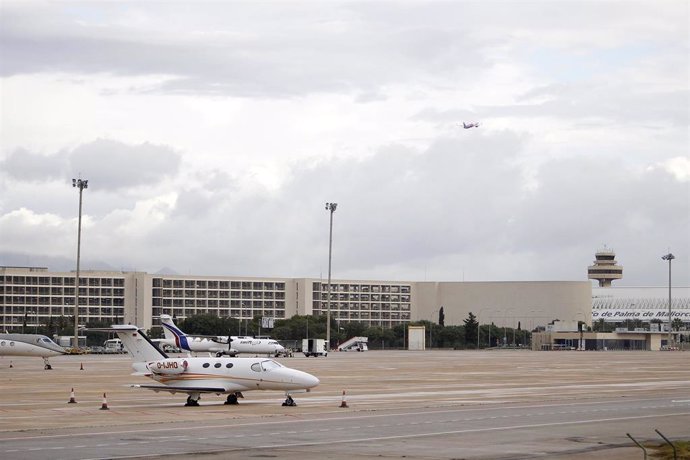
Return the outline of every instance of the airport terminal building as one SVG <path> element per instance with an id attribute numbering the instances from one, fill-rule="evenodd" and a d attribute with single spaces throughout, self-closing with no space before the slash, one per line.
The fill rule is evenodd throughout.
<path id="1" fill-rule="evenodd" d="M 437 322 L 439 310 L 443 306 L 446 325 L 461 325 L 471 311 L 480 323 L 529 329 L 550 324 L 556 319 L 568 329 L 582 320 L 590 326 L 593 321 L 626 322 L 632 327 L 640 327 L 640 323 L 668 322 L 668 289 L 663 287 L 592 287 L 591 281 L 480 282 L 414 282 L 358 280 L 331 280 L 331 316 L 340 322 L 356 322 L 387 328 L 413 321 L 425 320 Z M 296 315 L 319 315 L 327 312 L 327 281 L 315 278 L 274 278 L 148 274 L 144 272 L 81 271 L 80 275 L 79 312 L 80 322 L 100 321 L 135 324 L 147 329 L 158 324 L 159 315 L 166 313 L 181 318 L 204 313 L 247 320 L 258 316 L 282 319 Z M 0 329 L 18 333 L 25 323 L 28 329 L 62 316 L 73 317 L 75 297 L 75 272 L 53 272 L 44 267 L 0 267 Z M 673 287 L 672 318 L 690 324 L 690 287 Z"/>
<path id="2" fill-rule="evenodd" d="M 514 327 L 520 322 L 523 328 L 546 324 L 554 320 L 591 322 L 592 290 L 590 281 L 498 282 L 414 282 L 358 280 L 332 280 L 330 309 L 333 317 L 342 322 L 357 322 L 387 328 L 412 321 L 425 320 L 437 322 L 439 307 L 444 307 L 445 325 L 459 325 L 472 311 L 482 324 L 492 322 L 496 325 Z M 148 274 L 141 272 L 80 271 L 79 314 L 80 322 L 103 321 L 131 323 L 146 328 L 157 325 L 160 314 L 166 313 L 181 318 L 204 313 L 241 319 L 250 319 L 259 316 L 281 319 L 296 315 L 319 315 L 327 312 L 327 281 L 311 278 L 274 278 Z M 29 328 L 39 324 L 47 324 L 53 318 L 73 316 L 75 297 L 75 272 L 50 272 L 46 267 L 0 267 L 0 328 L 18 332 L 24 324 Z"/>

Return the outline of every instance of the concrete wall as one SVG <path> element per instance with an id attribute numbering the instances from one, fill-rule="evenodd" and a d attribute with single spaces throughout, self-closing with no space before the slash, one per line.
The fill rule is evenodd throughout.
<path id="1" fill-rule="evenodd" d="M 413 299 L 413 320 L 423 320 L 438 321 L 438 309 L 443 305 L 446 325 L 461 325 L 471 311 L 475 314 L 482 325 L 492 322 L 498 326 L 516 327 L 519 320 L 523 329 L 530 329 L 538 325 L 544 325 L 555 319 L 566 321 L 576 321 L 581 320 L 591 324 L 591 285 L 590 281 L 574 282 L 545 282 L 415 282 L 415 295 Z"/>

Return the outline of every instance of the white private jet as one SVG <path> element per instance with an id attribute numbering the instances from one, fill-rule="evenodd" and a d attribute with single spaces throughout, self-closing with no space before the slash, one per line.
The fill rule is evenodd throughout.
<path id="1" fill-rule="evenodd" d="M 243 397 L 241 392 L 253 390 L 285 390 L 286 398 L 284 406 L 296 406 L 291 394 L 309 391 L 320 383 L 318 378 L 308 373 L 286 367 L 275 361 L 264 358 L 193 357 L 177 358 L 170 358 L 153 343 L 142 330 L 132 325 L 115 325 L 107 329 L 88 329 L 92 331 L 115 331 L 132 358 L 134 371 L 132 375 L 147 376 L 162 385 L 132 385 L 132 387 L 149 389 L 157 392 L 164 391 L 174 394 L 179 392 L 188 394 L 186 406 L 197 406 L 202 393 L 228 394 L 225 404 L 238 404 L 238 397 Z"/>
<path id="2" fill-rule="evenodd" d="M 468 123 L 464 122 L 463 123 L 462 125 L 464 129 L 467 129 L 477 127 L 477 129 L 480 125 L 480 123 L 478 122 L 472 122 Z"/>
<path id="3" fill-rule="evenodd" d="M 276 356 L 285 353 L 285 348 L 273 339 L 259 339 L 251 337 L 231 336 L 203 337 L 205 336 L 191 336 L 187 335 L 178 328 L 173 321 L 171 316 L 163 313 L 160 317 L 165 336 L 165 339 L 159 343 L 174 346 L 182 350 L 192 352 L 206 352 L 215 353 L 218 357 L 224 354 L 234 356 L 241 353 L 266 354 Z"/>
<path id="4" fill-rule="evenodd" d="M 44 369 L 48 370 L 52 369 L 48 359 L 49 357 L 66 354 L 66 350 L 54 342 L 46 336 L 35 334 L 13 334 L 5 333 L 0 335 L 0 356 L 31 356 L 42 357 L 44 360 Z"/>

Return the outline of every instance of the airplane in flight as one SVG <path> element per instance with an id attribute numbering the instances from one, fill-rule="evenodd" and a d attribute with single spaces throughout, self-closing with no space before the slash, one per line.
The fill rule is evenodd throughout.
<path id="1" fill-rule="evenodd" d="M 464 122 L 463 123 L 462 125 L 464 129 L 468 129 L 470 128 L 477 127 L 477 129 L 480 125 L 480 123 L 478 122 L 472 122 L 468 123 Z"/>
<path id="2" fill-rule="evenodd" d="M 320 383 L 318 378 L 305 372 L 289 368 L 271 359 L 263 358 L 193 357 L 171 358 L 164 352 L 140 329 L 133 325 L 114 325 L 110 328 L 87 329 L 91 331 L 115 331 L 134 361 L 132 366 L 135 371 L 132 375 L 145 376 L 154 380 L 161 385 L 131 385 L 131 387 L 149 389 L 157 392 L 164 391 L 174 394 L 179 392 L 188 394 L 186 406 L 197 406 L 202 394 L 228 394 L 225 404 L 236 405 L 243 392 L 253 390 L 278 390 L 285 391 L 286 399 L 283 406 L 296 406 L 291 394 L 309 391 Z"/>
<path id="3" fill-rule="evenodd" d="M 58 345 L 46 336 L 37 334 L 25 334 L 5 333 L 0 335 L 0 356 L 31 356 L 42 357 L 44 360 L 44 369 L 47 370 L 53 369 L 48 360 L 49 357 L 66 354 L 66 350 L 62 347 Z"/>
<path id="4" fill-rule="evenodd" d="M 160 315 L 161 323 L 164 329 L 165 339 L 158 341 L 162 344 L 173 346 L 185 351 L 194 352 L 204 352 L 215 353 L 218 357 L 224 354 L 232 356 L 242 353 L 264 354 L 278 356 L 285 353 L 285 348 L 273 339 L 259 339 L 251 337 L 233 336 L 219 336 L 215 337 L 193 336 L 187 335 L 176 326 L 171 316 L 166 314 Z"/>

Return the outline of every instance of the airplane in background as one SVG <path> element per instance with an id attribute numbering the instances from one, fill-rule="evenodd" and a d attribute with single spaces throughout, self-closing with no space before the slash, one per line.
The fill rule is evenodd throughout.
<path id="1" fill-rule="evenodd" d="M 218 357 L 224 354 L 232 356 L 242 353 L 264 354 L 277 356 L 285 353 L 285 348 L 273 339 L 259 339 L 251 337 L 233 336 L 218 336 L 214 337 L 194 336 L 187 335 L 176 326 L 171 316 L 163 313 L 160 317 L 162 326 L 164 330 L 165 339 L 159 341 L 160 344 L 171 345 L 185 351 L 194 352 L 204 352 L 215 353 Z"/>
<path id="2" fill-rule="evenodd" d="M 48 360 L 49 357 L 66 354 L 66 350 L 62 347 L 58 345 L 46 336 L 35 334 L 25 334 L 5 333 L 0 335 L 0 356 L 29 356 L 42 357 L 44 360 L 44 369 L 47 370 L 53 369 Z"/>
<path id="3" fill-rule="evenodd" d="M 318 378 L 308 373 L 286 367 L 273 360 L 264 358 L 193 357 L 171 358 L 155 345 L 145 332 L 134 325 L 114 325 L 110 328 L 87 329 L 91 331 L 115 331 L 133 359 L 132 367 L 135 371 L 132 375 L 147 376 L 162 385 L 131 385 L 132 387 L 175 393 L 179 392 L 188 394 L 186 406 L 197 406 L 202 394 L 228 394 L 225 404 L 236 405 L 243 391 L 258 390 L 278 390 L 285 391 L 286 399 L 283 406 L 296 406 L 291 394 L 309 391 L 320 383 Z"/>
<path id="4" fill-rule="evenodd" d="M 470 128 L 477 127 L 477 129 L 480 125 L 480 123 L 478 122 L 472 122 L 468 123 L 464 122 L 463 123 L 462 125 L 464 129 L 468 129 Z"/>

